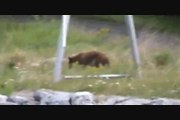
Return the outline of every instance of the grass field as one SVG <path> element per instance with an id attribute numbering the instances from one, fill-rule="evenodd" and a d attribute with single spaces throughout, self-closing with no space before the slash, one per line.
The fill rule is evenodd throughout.
<path id="1" fill-rule="evenodd" d="M 63 80 L 58 83 L 53 84 L 52 79 L 54 64 L 54 59 L 57 45 L 57 41 L 59 34 L 59 21 L 53 19 L 49 21 L 36 21 L 21 23 L 5 20 L 0 20 L 0 61 L 0 94 L 10 94 L 14 91 L 17 91 L 27 89 L 35 90 L 41 88 L 48 88 L 56 90 L 75 91 L 90 91 L 96 94 L 119 95 L 144 97 L 145 98 L 159 96 L 163 97 L 180 98 L 180 63 L 178 54 L 179 49 L 161 48 L 159 47 L 155 49 L 147 46 L 149 44 L 142 44 L 139 48 L 141 54 L 142 64 L 142 68 L 141 68 L 143 76 L 141 79 L 136 77 L 125 78 L 108 80 L 96 79 Z M 109 36 L 108 31 L 104 28 L 98 31 L 86 31 L 80 27 L 71 26 L 68 38 L 68 45 L 66 50 L 64 63 L 63 66 L 63 75 L 67 75 L 110 74 L 118 74 L 122 73 L 133 75 L 133 63 L 131 53 L 129 38 L 127 37 L 120 38 Z M 96 49 L 105 52 L 110 57 L 111 63 L 111 68 L 102 67 L 98 69 L 89 67 L 84 69 L 80 66 L 76 65 L 72 69 L 68 69 L 67 56 L 82 51 L 86 51 Z"/>

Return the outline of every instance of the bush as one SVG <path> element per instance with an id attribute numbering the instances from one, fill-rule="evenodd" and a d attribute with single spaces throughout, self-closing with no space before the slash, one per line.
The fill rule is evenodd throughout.
<path id="1" fill-rule="evenodd" d="M 156 65 L 157 66 L 163 66 L 167 65 L 171 63 L 173 59 L 172 55 L 168 52 L 161 52 L 157 54 L 157 56 L 156 54 L 154 58 Z"/>

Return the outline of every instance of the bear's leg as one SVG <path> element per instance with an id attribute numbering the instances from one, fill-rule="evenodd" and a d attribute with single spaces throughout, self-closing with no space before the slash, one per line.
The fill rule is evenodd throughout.
<path id="1" fill-rule="evenodd" d="M 97 61 L 96 60 L 95 65 L 98 69 L 100 66 L 99 62 Z"/>
<path id="2" fill-rule="evenodd" d="M 96 66 L 96 60 L 92 60 L 91 63 L 90 61 L 88 65 L 91 66 Z"/>

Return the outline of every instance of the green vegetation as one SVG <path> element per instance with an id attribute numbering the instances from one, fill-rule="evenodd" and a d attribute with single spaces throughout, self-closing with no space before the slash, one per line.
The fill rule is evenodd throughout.
<path id="1" fill-rule="evenodd" d="M 172 61 L 173 63 L 173 58 L 169 52 L 160 52 L 162 53 L 158 53 L 157 56 L 156 54 L 154 58 L 157 66 L 162 66 L 170 64 Z"/>
<path id="2" fill-rule="evenodd" d="M 49 21 L 41 21 L 39 20 L 23 23 L 4 20 L 0 20 L 0 71 L 0 94 L 9 94 L 15 91 L 26 89 L 37 90 L 35 89 L 44 88 L 67 91 L 90 91 L 96 94 L 118 95 L 146 97 L 160 96 L 163 97 L 180 98 L 180 66 L 179 55 L 174 53 L 179 52 L 179 48 L 167 51 L 169 52 L 164 53 L 164 50 L 159 47 L 157 52 L 156 49 L 149 49 L 152 47 L 147 47 L 146 51 L 142 51 L 144 46 L 140 46 L 141 57 L 142 61 L 142 68 L 143 78 L 141 79 L 135 77 L 109 80 L 95 79 L 63 80 L 55 84 L 52 82 L 52 78 L 54 65 L 54 58 L 56 50 L 59 33 L 59 21 L 53 19 Z M 122 38 L 113 37 L 109 37 L 109 29 L 103 28 L 98 31 L 85 31 L 82 27 L 71 26 L 68 38 L 68 44 L 65 56 L 63 74 L 66 75 L 111 74 L 111 73 L 116 74 L 123 73 L 128 74 L 132 74 L 133 66 L 130 45 L 129 41 L 127 37 Z M 85 69 L 80 66 L 76 65 L 71 69 L 68 69 L 67 56 L 82 51 L 87 51 L 91 49 L 96 49 L 105 52 L 110 57 L 111 63 L 111 68 L 102 67 L 98 69 L 89 67 Z M 136 20 L 140 23 L 142 18 L 140 17 Z M 110 18 L 104 16 L 102 20 Z M 116 22 L 116 16 L 112 17 Z M 159 67 L 158 65 L 163 65 L 163 67 Z M 118 18 L 122 20 L 122 17 Z"/>
<path id="3" fill-rule="evenodd" d="M 179 22 L 180 18 L 177 14 L 177 16 L 163 15 L 134 15 L 134 18 L 136 27 L 147 27 L 153 29 L 157 29 L 161 32 L 168 32 L 174 34 L 179 35 L 180 30 L 180 26 Z M 105 21 L 115 23 L 124 23 L 125 18 L 124 17 L 123 15 L 80 15 L 75 17 L 79 18 L 90 19 L 94 20 Z"/>

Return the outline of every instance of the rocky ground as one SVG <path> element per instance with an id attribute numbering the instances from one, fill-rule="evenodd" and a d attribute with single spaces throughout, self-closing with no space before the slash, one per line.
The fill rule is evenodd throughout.
<path id="1" fill-rule="evenodd" d="M 145 99 L 127 96 L 109 96 L 99 95 L 97 96 L 91 93 L 86 91 L 82 92 L 72 92 L 56 91 L 45 89 L 40 89 L 36 91 L 27 91 L 27 90 L 19 92 L 16 92 L 9 96 L 1 95 L 0 96 L 0 105 L 180 105 L 180 100 L 174 99 L 161 98 L 157 98 Z"/>

